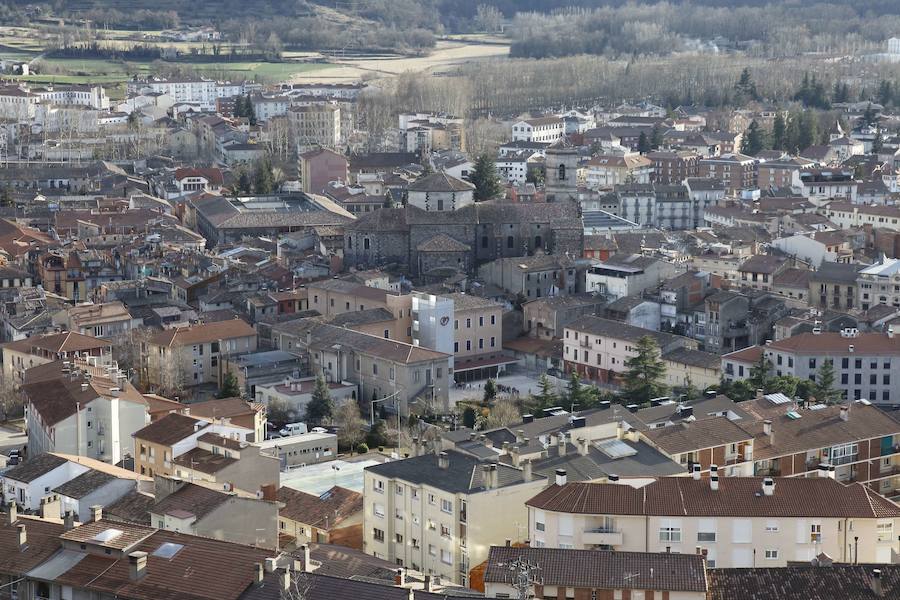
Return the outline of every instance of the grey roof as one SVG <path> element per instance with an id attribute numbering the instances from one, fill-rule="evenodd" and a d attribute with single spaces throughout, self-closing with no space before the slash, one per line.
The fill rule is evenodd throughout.
<path id="1" fill-rule="evenodd" d="M 482 462 L 470 456 L 452 450 L 447 452 L 449 465 L 446 469 L 439 468 L 437 456 L 432 453 L 403 460 L 388 462 L 368 467 L 365 470 L 383 477 L 400 479 L 415 484 L 425 484 L 452 493 L 470 493 L 483 491 L 482 465 L 496 464 L 498 471 L 498 488 L 524 483 L 522 471 L 501 463 Z"/>
<path id="2" fill-rule="evenodd" d="M 476 296 L 470 294 L 458 293 L 440 295 L 443 297 L 451 299 L 454 303 L 454 310 L 463 310 L 479 308 L 502 308 L 502 305 L 489 299 Z"/>
<path id="3" fill-rule="evenodd" d="M 859 270 L 866 266 L 856 263 L 849 264 L 830 262 L 826 261 L 822 262 L 818 270 L 812 273 L 811 277 L 811 281 L 816 282 L 829 282 L 849 284 L 855 284 L 857 279 Z"/>
<path id="4" fill-rule="evenodd" d="M 116 478 L 115 476 L 98 470 L 90 469 L 84 473 L 52 490 L 59 495 L 75 499 L 80 499 L 103 487 L 108 483 Z"/>
<path id="5" fill-rule="evenodd" d="M 591 481 L 615 474 L 624 477 L 642 477 L 680 475 L 686 472 L 686 468 L 644 442 L 633 442 L 624 439 L 622 442 L 637 453 L 619 458 L 612 458 L 597 448 L 593 443 L 588 445 L 588 455 L 581 455 L 574 444 L 567 444 L 565 454 L 560 456 L 557 449 L 548 448 L 550 455 L 547 459 L 533 460 L 533 472 L 551 478 L 557 469 L 566 469 L 568 481 Z M 577 430 L 572 430 L 573 437 L 577 437 Z"/>
<path id="6" fill-rule="evenodd" d="M 423 242 L 417 246 L 417 250 L 421 252 L 468 252 L 472 247 L 457 240 L 445 233 L 441 232 L 436 235 Z"/>
<path id="7" fill-rule="evenodd" d="M 714 369 L 719 368 L 721 364 L 721 358 L 719 355 L 686 348 L 679 348 L 668 352 L 662 356 L 663 359 L 684 364 L 703 368 Z"/>
<path id="8" fill-rule="evenodd" d="M 376 308 L 357 311 L 346 312 L 336 315 L 328 321 L 332 325 L 344 327 L 348 327 L 394 320 L 394 316 L 391 312 L 384 308 Z"/>
<path id="9" fill-rule="evenodd" d="M 476 187 L 470 183 L 451 176 L 445 172 L 438 172 L 421 178 L 412 183 L 408 187 L 408 191 L 413 192 L 445 192 L 472 191 Z"/>
<path id="10" fill-rule="evenodd" d="M 585 315 L 566 325 L 566 329 L 571 329 L 590 334 L 607 336 L 632 341 L 636 341 L 643 337 L 648 336 L 654 338 L 658 343 L 666 345 L 681 340 L 689 341 L 687 338 L 634 326 L 620 322 L 589 315 Z"/>
<path id="11" fill-rule="evenodd" d="M 24 483 L 29 483 L 50 472 L 59 467 L 68 461 L 55 455 L 46 453 L 37 456 L 3 473 L 3 477 L 9 479 Z"/>

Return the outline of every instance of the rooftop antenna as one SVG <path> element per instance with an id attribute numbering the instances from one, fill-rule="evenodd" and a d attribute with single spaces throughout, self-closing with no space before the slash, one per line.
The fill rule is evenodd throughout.
<path id="1" fill-rule="evenodd" d="M 517 560 L 511 562 L 506 565 L 509 570 L 513 575 L 513 579 L 512 586 L 516 589 L 517 593 L 516 598 L 519 600 L 530 600 L 535 597 L 532 593 L 535 584 L 540 584 L 542 580 L 537 574 L 541 569 L 537 563 L 525 559 L 520 555 Z"/>

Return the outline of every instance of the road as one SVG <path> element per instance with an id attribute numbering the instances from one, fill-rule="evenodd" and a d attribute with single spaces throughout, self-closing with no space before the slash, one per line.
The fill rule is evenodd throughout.
<path id="1" fill-rule="evenodd" d="M 0 454 L 7 455 L 10 449 L 20 449 L 26 444 L 27 440 L 25 433 L 15 428 L 4 426 L 0 426 Z"/>

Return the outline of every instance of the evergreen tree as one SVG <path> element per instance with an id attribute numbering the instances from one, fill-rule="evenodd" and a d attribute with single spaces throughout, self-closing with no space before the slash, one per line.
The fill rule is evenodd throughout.
<path id="1" fill-rule="evenodd" d="M 658 345 L 652 337 L 644 336 L 638 340 L 635 347 L 636 355 L 625 361 L 626 372 L 624 376 L 624 390 L 628 400 L 633 403 L 647 403 L 651 398 L 663 396 L 667 388 L 663 382 L 665 374 L 665 364 L 661 359 Z"/>
<path id="2" fill-rule="evenodd" d="M 747 155 L 754 156 L 764 149 L 765 145 L 765 141 L 764 134 L 755 119 L 750 124 L 742 140 L 741 148 L 741 152 Z"/>
<path id="3" fill-rule="evenodd" d="M 224 377 L 219 391 L 216 398 L 230 398 L 239 397 L 242 395 L 238 381 L 235 375 L 229 371 Z"/>
<path id="4" fill-rule="evenodd" d="M 817 143 L 819 139 L 818 120 L 817 116 L 811 111 L 805 111 L 800 114 L 798 121 L 797 140 L 797 147 L 802 150 L 811 146 Z"/>
<path id="5" fill-rule="evenodd" d="M 571 374 L 567 389 L 567 399 L 570 406 L 575 405 L 583 409 L 589 408 L 595 404 L 598 398 L 598 391 L 595 386 L 582 384 L 577 373 L 573 371 Z"/>
<path id="6" fill-rule="evenodd" d="M 804 148 L 799 148 L 799 124 L 800 116 L 797 114 L 791 114 L 787 121 L 786 130 L 784 138 L 784 149 L 793 154 L 797 153 Z"/>
<path id="7" fill-rule="evenodd" d="M 877 97 L 877 102 L 887 109 L 893 102 L 894 91 L 891 82 L 886 80 L 881 80 L 878 90 Z"/>
<path id="8" fill-rule="evenodd" d="M 334 405 L 330 394 L 330 390 L 323 376 L 321 374 L 317 376 L 311 399 L 306 406 L 306 420 L 310 423 L 318 425 L 327 422 L 331 419 L 334 412 Z"/>
<path id="9" fill-rule="evenodd" d="M 476 201 L 485 201 L 497 197 L 502 193 L 503 189 L 498 176 L 495 163 L 492 157 L 485 153 L 477 157 L 470 179 L 472 183 L 476 187 L 474 194 Z"/>
<path id="10" fill-rule="evenodd" d="M 4 207 L 8 207 L 13 205 L 13 199 L 10 190 L 9 186 L 4 186 L 0 194 L 0 206 Z"/>
<path id="11" fill-rule="evenodd" d="M 873 141 L 872 150 L 873 153 L 877 154 L 882 151 L 884 139 L 881 130 L 879 129 L 876 134 L 876 136 Z"/>
<path id="12" fill-rule="evenodd" d="M 652 150 L 657 150 L 662 145 L 663 141 L 663 137 L 662 130 L 658 123 L 653 126 L 651 133 L 650 145 Z"/>
<path id="13" fill-rule="evenodd" d="M 755 84 L 752 79 L 751 73 L 749 68 L 744 68 L 740 76 L 739 80 L 735 85 L 736 91 L 746 99 L 757 101 L 761 100 Z"/>
<path id="14" fill-rule="evenodd" d="M 835 375 L 833 361 L 829 359 L 824 361 L 823 365 L 819 368 L 817 379 L 814 389 L 814 393 L 817 401 L 827 404 L 833 404 L 837 402 L 841 399 L 841 392 L 834 389 Z"/>
<path id="15" fill-rule="evenodd" d="M 554 385 L 548 376 L 544 373 L 539 377 L 538 386 L 539 390 L 537 394 L 532 395 L 531 403 L 534 410 L 540 410 L 558 405 L 558 397 Z"/>
<path id="16" fill-rule="evenodd" d="M 241 117 L 245 116 L 245 111 L 244 96 L 238 95 L 235 99 L 233 112 L 233 116 L 237 117 Z"/>
<path id="17" fill-rule="evenodd" d="M 774 119 L 772 134 L 772 148 L 778 150 L 785 150 L 786 126 L 785 119 L 781 111 L 778 111 Z"/>
<path id="18" fill-rule="evenodd" d="M 245 115 L 248 119 L 251 126 L 256 125 L 257 121 L 254 107 L 253 106 L 250 95 L 248 94 L 245 101 Z"/>
<path id="19" fill-rule="evenodd" d="M 651 145 L 646 132 L 642 131 L 640 134 L 638 142 L 638 150 L 642 155 L 651 151 Z"/>
<path id="20" fill-rule="evenodd" d="M 471 406 L 467 406 L 463 412 L 462 419 L 464 427 L 471 429 L 474 429 L 476 420 L 476 411 Z"/>
<path id="21" fill-rule="evenodd" d="M 834 88 L 832 99 L 832 103 L 846 103 L 850 101 L 850 94 L 849 85 L 845 83 L 836 82 Z"/>
<path id="22" fill-rule="evenodd" d="M 250 193 L 252 189 L 252 182 L 250 177 L 245 168 L 241 170 L 238 177 L 237 186 L 237 190 L 242 193 Z"/>
<path id="23" fill-rule="evenodd" d="M 756 364 L 750 369 L 749 376 L 747 381 L 756 389 L 767 390 L 771 381 L 770 372 L 772 368 L 772 363 L 766 357 L 764 353 L 761 353 L 760 357 Z"/>
<path id="24" fill-rule="evenodd" d="M 492 402 L 496 399 L 498 391 L 495 383 L 493 379 L 489 378 L 485 384 L 484 387 L 483 403 L 488 404 Z"/>
<path id="25" fill-rule="evenodd" d="M 875 126 L 878 122 L 878 113 L 876 109 L 869 103 L 862 117 L 863 123 L 867 126 Z"/>
<path id="26" fill-rule="evenodd" d="M 269 194 L 273 192 L 275 186 L 275 182 L 271 166 L 268 159 L 262 159 L 256 162 L 253 177 L 253 183 L 254 193 L 262 195 Z"/>

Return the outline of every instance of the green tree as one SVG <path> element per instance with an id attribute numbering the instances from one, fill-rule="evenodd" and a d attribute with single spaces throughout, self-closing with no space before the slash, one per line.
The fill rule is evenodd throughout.
<path id="1" fill-rule="evenodd" d="M 599 396 L 596 386 L 582 384 L 577 373 L 573 371 L 570 377 L 567 388 L 567 399 L 570 406 L 576 405 L 582 409 L 590 408 L 596 404 Z"/>
<path id="2" fill-rule="evenodd" d="M 881 130 L 879 128 L 873 141 L 872 152 L 876 154 L 882 151 L 884 139 Z"/>
<path id="3" fill-rule="evenodd" d="M 533 410 L 540 410 L 558 405 L 559 400 L 554 385 L 548 376 L 544 373 L 539 377 L 538 386 L 538 393 L 532 395 L 531 403 Z"/>
<path id="4" fill-rule="evenodd" d="M 799 379 L 798 377 L 797 382 L 796 395 L 801 398 L 808 399 L 815 394 L 816 383 L 808 379 Z"/>
<path id="5" fill-rule="evenodd" d="M 249 175 L 245 169 L 241 169 L 239 173 L 237 182 L 236 187 L 238 192 L 247 194 L 252 191 L 252 181 Z"/>
<path id="6" fill-rule="evenodd" d="M 834 388 L 835 376 L 833 361 L 829 359 L 824 361 L 818 371 L 816 383 L 814 390 L 814 395 L 819 402 L 827 404 L 833 404 L 839 402 L 842 396 L 841 392 Z"/>
<path id="7" fill-rule="evenodd" d="M 818 119 L 815 113 L 811 111 L 805 111 L 799 114 L 798 120 L 797 143 L 797 147 L 801 149 L 805 149 L 817 143 L 819 139 Z"/>
<path id="8" fill-rule="evenodd" d="M 13 199 L 10 190 L 9 186 L 4 186 L 0 192 L 0 206 L 4 207 L 8 207 L 13 205 Z"/>
<path id="9" fill-rule="evenodd" d="M 773 148 L 779 150 L 785 150 L 786 134 L 786 124 L 785 119 L 781 111 L 778 111 L 774 119 L 771 139 Z"/>
<path id="10" fill-rule="evenodd" d="M 624 376 L 624 389 L 627 399 L 631 402 L 640 404 L 648 401 L 652 398 L 664 395 L 667 388 L 663 382 L 665 371 L 665 365 L 660 356 L 659 348 L 653 337 L 645 336 L 638 340 L 635 347 L 636 355 L 625 361 L 626 372 Z"/>
<path id="11" fill-rule="evenodd" d="M 862 117 L 863 123 L 867 126 L 875 126 L 878 122 L 878 111 L 869 103 Z"/>
<path id="12" fill-rule="evenodd" d="M 472 406 L 468 406 L 463 410 L 462 418 L 463 426 L 470 429 L 474 429 L 476 421 L 477 415 L 475 410 Z"/>
<path id="13" fill-rule="evenodd" d="M 680 390 L 684 397 L 684 401 L 688 403 L 694 402 L 700 398 L 701 394 L 700 390 L 693 384 L 692 380 L 688 377 L 685 383 L 685 386 Z"/>
<path id="14" fill-rule="evenodd" d="M 767 390 L 771 381 L 770 372 L 772 368 L 772 363 L 766 358 L 765 353 L 761 353 L 760 358 L 750 370 L 749 376 L 747 381 L 756 389 Z"/>
<path id="15" fill-rule="evenodd" d="M 721 394 L 726 396 L 736 402 L 740 402 L 748 400 L 755 396 L 755 390 L 749 382 L 745 380 L 741 380 L 730 382 L 723 380 L 720 383 L 717 391 Z"/>
<path id="16" fill-rule="evenodd" d="M 760 96 L 757 90 L 755 82 L 752 80 L 752 76 L 749 68 L 744 68 L 737 83 L 735 85 L 735 89 L 739 97 L 735 99 L 739 101 L 748 99 L 756 101 L 760 101 Z"/>
<path id="17" fill-rule="evenodd" d="M 263 195 L 272 193 L 275 186 L 275 181 L 270 162 L 266 159 L 260 159 L 255 166 L 253 176 L 253 188 L 255 193 Z"/>
<path id="18" fill-rule="evenodd" d="M 486 153 L 482 153 L 476 160 L 470 179 L 471 183 L 476 187 L 474 194 L 476 201 L 486 201 L 497 197 L 501 195 L 503 189 L 498 176 L 495 163 L 492 157 Z"/>
<path id="19" fill-rule="evenodd" d="M 638 142 L 638 150 L 642 155 L 651 151 L 651 145 L 646 132 L 642 131 L 640 134 Z"/>
<path id="20" fill-rule="evenodd" d="M 335 411 L 334 418 L 334 424 L 337 426 L 338 440 L 341 446 L 348 449 L 352 452 L 365 437 L 365 422 L 361 416 L 359 406 L 356 401 L 346 401 L 339 406 Z"/>
<path id="21" fill-rule="evenodd" d="M 777 376 L 771 379 L 768 385 L 765 389 L 767 393 L 781 393 L 792 398 L 796 396 L 796 392 L 799 380 L 795 377 L 787 375 L 783 375 L 781 376 Z"/>
<path id="22" fill-rule="evenodd" d="M 846 103 L 850 101 L 850 92 L 849 85 L 845 83 L 836 82 L 834 88 L 832 96 L 832 103 Z"/>
<path id="23" fill-rule="evenodd" d="M 245 116 L 246 109 L 245 105 L 244 96 L 239 95 L 235 97 L 234 107 L 232 113 L 234 117 L 241 117 Z"/>
<path id="24" fill-rule="evenodd" d="M 334 412 L 334 404 L 330 394 L 330 390 L 323 376 L 321 374 L 317 376 L 311 399 L 306 406 L 306 420 L 310 423 L 316 425 L 329 422 L 332 417 Z"/>
<path id="25" fill-rule="evenodd" d="M 497 396 L 498 391 L 495 383 L 493 379 L 489 378 L 486 382 L 484 386 L 483 402 L 486 404 L 489 404 L 495 400 Z"/>
<path id="26" fill-rule="evenodd" d="M 250 125 L 252 126 L 257 124 L 257 120 L 254 107 L 251 98 L 249 94 L 248 94 L 245 101 L 245 115 L 248 119 Z"/>
<path id="27" fill-rule="evenodd" d="M 229 398 L 240 397 L 242 395 L 238 381 L 235 375 L 229 371 L 224 377 L 216 398 Z"/>
<path id="28" fill-rule="evenodd" d="M 878 103 L 887 108 L 893 103 L 894 92 L 893 87 L 891 82 L 887 80 L 881 80 L 878 90 L 877 97 Z"/>
<path id="29" fill-rule="evenodd" d="M 741 147 L 741 153 L 751 156 L 754 156 L 765 148 L 766 142 L 764 133 L 759 126 L 755 119 L 750 124 L 742 140 Z"/>
<path id="30" fill-rule="evenodd" d="M 653 150 L 657 150 L 662 145 L 663 141 L 663 133 L 661 128 L 658 122 L 656 125 L 655 123 L 651 132 L 650 145 Z"/>

